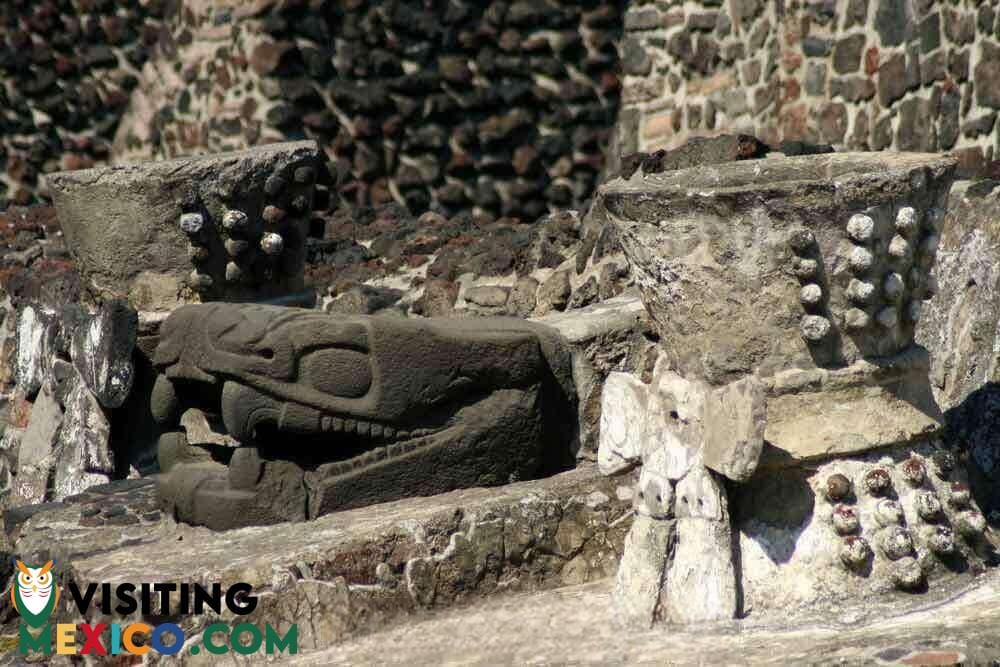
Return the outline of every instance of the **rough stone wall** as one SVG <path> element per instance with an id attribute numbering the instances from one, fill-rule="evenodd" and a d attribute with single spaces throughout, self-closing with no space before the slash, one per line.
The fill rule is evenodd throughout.
<path id="1" fill-rule="evenodd" d="M 226 150 L 279 139 L 316 138 L 331 160 L 330 186 L 352 207 L 396 201 L 419 213 L 429 209 L 448 215 L 477 208 L 484 213 L 532 221 L 548 211 L 581 204 L 593 192 L 604 163 L 604 149 L 616 119 L 619 87 L 617 42 L 621 31 L 621 10 L 615 1 L 560 2 L 556 0 L 368 1 L 356 0 L 266 1 L 235 6 L 187 0 L 162 56 L 149 63 L 118 136 L 116 155 L 133 158 L 159 158 L 201 151 Z"/>
<path id="2" fill-rule="evenodd" d="M 700 2 L 636 0 L 626 14 L 622 52 L 624 77 L 619 130 L 623 153 L 676 146 L 694 136 L 736 131 L 757 135 L 770 145 L 786 141 L 824 142 L 848 150 L 954 151 L 961 156 L 965 173 L 975 173 L 994 157 L 1000 140 L 1000 125 L 995 122 L 1000 103 L 1000 4 L 995 0 L 709 0 Z"/>
<path id="3" fill-rule="evenodd" d="M 0 211 L 10 203 L 25 205 L 36 200 L 43 187 L 39 175 L 61 169 L 81 169 L 110 158 L 110 145 L 132 89 L 137 85 L 139 72 L 158 40 L 163 18 L 172 12 L 170 0 L 136 0 L 125 3 L 112 0 L 6 0 L 0 4 L 0 167 Z"/>

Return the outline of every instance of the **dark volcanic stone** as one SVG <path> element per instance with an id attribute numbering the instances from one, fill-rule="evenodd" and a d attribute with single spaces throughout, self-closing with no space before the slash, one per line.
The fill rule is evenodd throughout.
<path id="1" fill-rule="evenodd" d="M 875 26 L 884 46 L 898 46 L 903 42 L 906 36 L 907 27 L 910 23 L 910 5 L 909 0 L 877 0 L 877 5 L 875 17 Z"/>
<path id="2" fill-rule="evenodd" d="M 838 40 L 833 50 L 833 66 L 836 73 L 845 74 L 857 72 L 860 66 L 862 53 L 866 43 L 866 37 L 862 34 L 857 34 Z"/>
<path id="3" fill-rule="evenodd" d="M 883 150 L 892 144 L 892 120 L 890 116 L 886 115 L 879 119 L 875 125 L 872 137 L 872 150 Z"/>
<path id="4" fill-rule="evenodd" d="M 974 70 L 974 80 L 977 104 L 1000 110 L 1000 46 L 985 41 L 982 45 L 983 54 Z"/>
<path id="5" fill-rule="evenodd" d="M 940 15 L 938 12 L 934 12 L 923 19 L 918 26 L 918 33 L 920 37 L 920 43 L 922 52 L 926 54 L 938 48 L 941 42 Z"/>
<path id="6" fill-rule="evenodd" d="M 625 73 L 630 75 L 639 76 L 645 76 L 649 74 L 652 68 L 652 59 L 637 38 L 629 37 L 624 40 L 622 47 L 622 66 Z"/>
<path id="7" fill-rule="evenodd" d="M 959 50 L 951 49 L 948 55 L 948 70 L 952 77 L 958 82 L 963 82 L 968 81 L 970 65 L 970 49 Z"/>
<path id="8" fill-rule="evenodd" d="M 903 151 L 922 151 L 931 152 L 937 149 L 937 144 L 929 101 L 911 98 L 900 104 L 900 119 L 897 134 L 897 149 Z"/>
<path id="9" fill-rule="evenodd" d="M 953 87 L 946 90 L 941 97 L 939 114 L 938 137 L 941 149 L 947 150 L 953 147 L 959 137 L 959 131 L 961 96 L 957 89 Z"/>
<path id="10" fill-rule="evenodd" d="M 888 107 L 906 93 L 906 76 L 905 59 L 903 54 L 895 54 L 882 64 L 878 71 L 878 87 L 879 101 L 883 107 Z"/>
<path id="11" fill-rule="evenodd" d="M 852 75 L 847 77 L 831 80 L 830 85 L 830 94 L 833 98 L 840 96 L 849 101 L 854 102 L 870 99 L 875 95 L 876 89 L 875 85 L 870 78 L 862 75 Z"/>
<path id="12" fill-rule="evenodd" d="M 983 115 L 965 122 L 962 126 L 962 131 L 965 136 L 972 137 L 988 134 L 992 131 L 997 117 L 996 111 Z"/>
<path id="13" fill-rule="evenodd" d="M 822 57 L 828 55 L 832 46 L 828 39 L 812 36 L 808 36 L 802 40 L 802 47 L 805 54 L 810 57 Z"/>

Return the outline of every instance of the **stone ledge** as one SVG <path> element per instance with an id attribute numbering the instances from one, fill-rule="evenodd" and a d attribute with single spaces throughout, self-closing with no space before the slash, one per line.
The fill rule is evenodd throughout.
<path id="1" fill-rule="evenodd" d="M 21 558 L 54 558 L 61 582 L 192 582 L 251 583 L 259 600 L 257 610 L 247 617 L 222 617 L 223 622 L 269 623 L 280 628 L 298 622 L 300 648 L 321 648 L 430 608 L 439 608 L 504 591 L 531 591 L 607 578 L 615 571 L 631 515 L 629 494 L 617 494 L 618 481 L 603 477 L 590 465 L 548 478 L 490 489 L 468 489 L 426 498 L 418 498 L 332 514 L 313 521 L 218 532 L 176 523 L 149 511 L 154 487 L 129 485 L 116 493 L 87 492 L 68 505 L 32 515 L 8 538 Z M 179 619 L 188 636 L 214 620 L 205 615 Z M 77 615 L 75 608 L 64 606 L 59 614 L 66 619 Z M 134 522 L 121 519 L 134 514 Z"/>

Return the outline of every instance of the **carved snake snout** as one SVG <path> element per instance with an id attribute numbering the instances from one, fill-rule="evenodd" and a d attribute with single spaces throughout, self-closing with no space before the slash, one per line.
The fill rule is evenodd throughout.
<path id="1" fill-rule="evenodd" d="M 221 399 L 221 415 L 227 431 L 232 437 L 241 442 L 249 442 L 254 439 L 257 426 L 263 423 L 274 424 L 279 431 L 295 433 L 314 433 L 320 430 L 321 414 L 318 410 L 292 402 L 279 401 L 255 390 L 232 381 L 228 381 L 224 384 Z"/>

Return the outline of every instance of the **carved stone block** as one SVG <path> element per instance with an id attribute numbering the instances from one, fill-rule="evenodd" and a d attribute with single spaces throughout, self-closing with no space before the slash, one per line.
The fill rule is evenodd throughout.
<path id="1" fill-rule="evenodd" d="M 151 400 L 151 412 L 169 430 L 159 443 L 161 499 L 182 520 L 220 529 L 311 518 L 334 511 L 416 495 L 429 495 L 463 487 L 496 485 L 549 473 L 572 465 L 577 419 L 570 355 L 558 333 L 546 327 L 514 319 L 434 320 L 334 315 L 308 310 L 259 305 L 206 304 L 181 307 L 164 322 L 154 360 L 159 375 Z M 193 407 L 219 416 L 226 438 L 217 438 L 189 419 L 187 431 L 202 444 L 191 442 L 178 423 Z"/>
<path id="2" fill-rule="evenodd" d="M 100 295 L 129 299 L 139 310 L 167 310 L 183 302 L 218 300 L 243 301 L 281 296 L 302 290 L 306 240 L 319 152 L 314 141 L 266 145 L 245 151 L 52 174 L 47 177 L 67 243 L 91 287 Z"/>
<path id="3" fill-rule="evenodd" d="M 912 344 L 919 309 L 912 306 L 932 294 L 930 270 L 934 263 L 938 233 L 956 163 L 950 157 L 916 154 L 841 153 L 735 163 L 613 180 L 600 188 L 596 205 L 614 225 L 673 369 L 687 379 L 701 379 L 718 386 L 755 373 L 764 378 L 787 368 L 842 367 L 860 359 L 893 355 Z"/>

